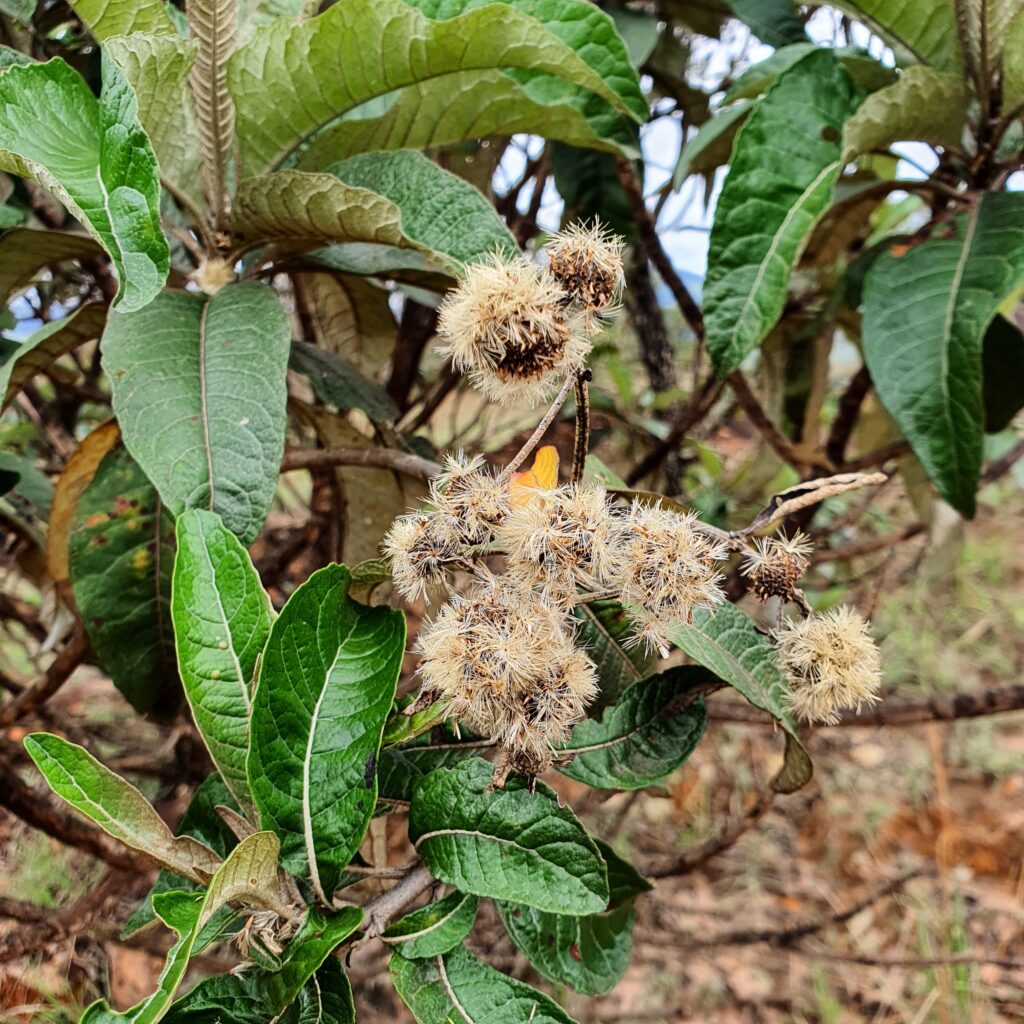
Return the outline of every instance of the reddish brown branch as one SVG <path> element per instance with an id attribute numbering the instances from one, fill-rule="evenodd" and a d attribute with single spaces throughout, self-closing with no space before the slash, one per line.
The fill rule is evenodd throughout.
<path id="1" fill-rule="evenodd" d="M 818 549 L 811 557 L 812 564 L 850 559 L 888 548 L 919 535 L 926 529 L 923 524 L 917 523 L 895 532 L 853 543 L 833 549 Z"/>
<path id="2" fill-rule="evenodd" d="M 863 402 L 871 387 L 871 378 L 866 366 L 862 366 L 858 372 L 853 376 L 839 399 L 837 414 L 832 424 L 825 448 L 826 455 L 831 462 L 837 465 L 843 464 L 845 457 L 845 450 L 856 423 Z"/>
<path id="3" fill-rule="evenodd" d="M 392 469 L 426 481 L 441 472 L 441 466 L 435 462 L 410 453 L 388 448 L 365 448 L 335 447 L 337 448 L 291 450 L 285 453 L 281 468 L 283 472 L 294 470 L 336 465 L 371 466 Z"/>

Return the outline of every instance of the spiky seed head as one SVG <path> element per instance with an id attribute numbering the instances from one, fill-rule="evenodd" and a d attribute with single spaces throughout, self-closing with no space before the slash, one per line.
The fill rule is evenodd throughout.
<path id="1" fill-rule="evenodd" d="M 623 239 L 604 229 L 596 219 L 591 226 L 584 223 L 572 224 L 553 236 L 545 246 L 549 261 L 549 272 L 570 299 L 588 313 L 597 314 L 609 311 L 618 299 L 624 283 L 623 260 Z"/>
<path id="2" fill-rule="evenodd" d="M 570 485 L 534 495 L 534 500 L 522 503 L 513 508 L 495 535 L 505 552 L 508 571 L 556 602 L 571 599 L 578 587 L 593 590 L 604 586 L 616 563 L 615 553 L 620 531 L 619 518 L 610 505 L 603 489 Z"/>
<path id="3" fill-rule="evenodd" d="M 741 571 L 748 579 L 748 589 L 754 593 L 763 601 L 775 595 L 787 601 L 794 599 L 797 584 L 810 565 L 809 555 L 813 550 L 813 546 L 805 535 L 798 531 L 791 538 L 757 538 L 754 542 L 755 550 L 748 555 L 741 567 Z"/>
<path id="4" fill-rule="evenodd" d="M 444 471 L 430 482 L 430 500 L 436 509 L 437 531 L 453 545 L 476 545 L 488 543 L 492 539 L 494 530 L 503 522 L 511 507 L 508 487 L 496 474 L 487 467 L 481 455 L 467 459 L 461 451 L 455 455 L 446 457 Z"/>
<path id="5" fill-rule="evenodd" d="M 463 281 L 441 304 L 438 326 L 442 354 L 450 356 L 458 370 L 469 372 L 472 382 L 490 399 L 508 405 L 532 405 L 550 395 L 570 372 L 583 368 L 591 344 L 577 333 L 565 305 L 565 295 L 554 279 L 520 253 L 512 256 L 498 252 L 482 263 L 470 266 Z"/>
<path id="6" fill-rule="evenodd" d="M 416 513 L 397 518 L 382 542 L 382 551 L 391 561 L 392 579 L 399 594 L 410 601 L 426 595 L 429 586 L 446 583 L 448 567 L 460 557 L 459 548 L 440 526 L 439 520 L 434 514 Z"/>
<path id="7" fill-rule="evenodd" d="M 867 622 L 853 609 L 843 605 L 820 615 L 813 615 L 799 621 L 789 621 L 775 636 L 781 661 L 787 672 L 790 685 L 788 702 L 796 715 L 805 721 L 833 724 L 839 720 L 839 711 L 843 708 L 859 709 L 862 704 L 879 701 L 881 667 L 879 652 L 869 632 Z"/>
<path id="8" fill-rule="evenodd" d="M 690 623 L 694 609 L 714 607 L 724 599 L 717 564 L 727 556 L 725 548 L 697 529 L 698 517 L 692 513 L 682 513 L 657 505 L 646 505 L 635 500 L 621 529 L 615 568 L 611 576 L 612 585 L 618 588 L 623 605 L 643 610 L 636 615 L 633 642 L 667 655 L 673 625 Z"/>
<path id="9" fill-rule="evenodd" d="M 468 594 L 454 596 L 422 631 L 417 642 L 424 690 L 448 700 L 448 713 L 482 735 L 494 739 L 507 754 L 506 761 L 514 770 L 541 769 L 550 763 L 550 745 L 564 740 L 572 723 L 580 718 L 597 691 L 596 673 L 590 660 L 573 646 L 573 624 L 568 615 L 510 577 L 497 577 L 483 570 Z"/>

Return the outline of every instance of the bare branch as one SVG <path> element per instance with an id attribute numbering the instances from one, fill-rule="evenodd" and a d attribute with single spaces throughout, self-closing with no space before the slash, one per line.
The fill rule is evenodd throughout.
<path id="1" fill-rule="evenodd" d="M 336 448 L 291 450 L 286 453 L 281 466 L 282 472 L 318 467 L 343 465 L 354 466 L 370 466 L 391 469 L 425 481 L 441 472 L 442 468 L 438 463 L 410 453 L 394 449 L 376 448 L 334 447 Z"/>
<path id="2" fill-rule="evenodd" d="M 61 652 L 43 675 L 0 708 L 0 728 L 5 728 L 42 705 L 59 690 L 80 664 L 89 650 L 89 641 L 83 629 L 80 625 L 72 635 Z"/>

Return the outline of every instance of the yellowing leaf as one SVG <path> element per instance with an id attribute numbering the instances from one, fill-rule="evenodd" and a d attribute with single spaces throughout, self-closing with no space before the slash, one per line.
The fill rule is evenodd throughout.
<path id="1" fill-rule="evenodd" d="M 510 498 L 513 506 L 525 505 L 534 497 L 536 492 L 552 490 L 558 486 L 559 453 L 555 446 L 549 445 L 538 449 L 530 469 L 514 474 L 510 483 Z"/>

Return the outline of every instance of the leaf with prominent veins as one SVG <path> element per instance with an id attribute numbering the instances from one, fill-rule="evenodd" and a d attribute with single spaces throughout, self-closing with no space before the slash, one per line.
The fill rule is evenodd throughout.
<path id="1" fill-rule="evenodd" d="M 295 164 L 310 139 L 332 132 L 348 115 L 367 102 L 406 87 L 472 71 L 489 72 L 507 67 L 546 72 L 589 90 L 613 106 L 625 111 L 627 104 L 576 52 L 530 17 L 503 4 L 490 4 L 445 21 L 433 21 L 401 0 L 378 0 L 371 4 L 338 3 L 316 17 L 297 24 L 281 20 L 257 30 L 250 41 L 236 52 L 229 63 L 229 86 L 235 102 L 242 169 L 245 176 Z M 475 124 L 466 124 L 459 134 L 464 138 L 478 136 Z"/>
<path id="2" fill-rule="evenodd" d="M 384 723 L 390 710 L 404 650 L 404 619 L 399 611 L 383 607 L 367 608 L 348 599 L 349 572 L 344 566 L 331 565 L 314 574 L 292 594 L 273 625 L 262 657 L 252 713 L 248 771 L 250 786 L 263 825 L 282 837 L 282 864 L 295 875 L 309 879 L 317 898 L 327 906 L 345 867 L 361 843 L 377 799 L 376 763 Z"/>
<path id="3" fill-rule="evenodd" d="M 101 343 L 104 368 L 112 381 L 113 403 L 128 448 L 176 515 L 195 506 L 215 511 L 244 544 L 251 543 L 260 530 L 276 486 L 284 443 L 287 363 L 291 328 L 272 289 L 254 281 L 228 285 L 211 298 L 181 292 L 162 294 L 146 308 L 131 315 L 112 314 Z"/>
<path id="4" fill-rule="evenodd" d="M 244 812 L 253 811 L 246 774 L 249 734 L 250 694 L 258 658 L 269 634 L 272 618 L 270 601 L 243 546 L 214 513 L 193 509 L 180 516 L 177 523 L 178 548 L 174 569 L 171 607 L 180 669 L 187 697 L 199 730 L 227 787 Z"/>

